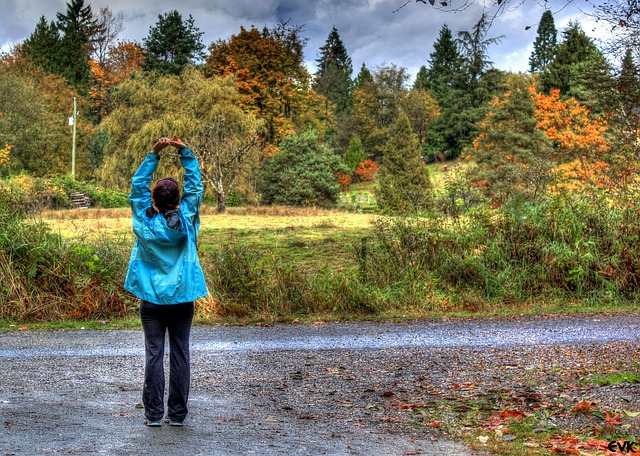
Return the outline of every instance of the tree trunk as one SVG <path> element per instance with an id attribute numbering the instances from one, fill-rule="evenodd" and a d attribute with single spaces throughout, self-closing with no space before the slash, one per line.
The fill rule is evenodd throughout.
<path id="1" fill-rule="evenodd" d="M 226 210 L 226 206 L 227 194 L 224 192 L 220 192 L 222 193 L 218 193 L 217 204 L 217 212 L 220 213 L 224 213 Z"/>

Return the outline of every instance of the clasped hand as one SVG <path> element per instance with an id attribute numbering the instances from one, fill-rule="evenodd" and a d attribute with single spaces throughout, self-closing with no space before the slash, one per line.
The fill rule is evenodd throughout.
<path id="1" fill-rule="evenodd" d="M 186 147 L 186 146 L 175 134 L 172 139 L 165 137 L 161 138 L 154 144 L 152 149 L 153 153 L 157 154 L 165 148 L 169 146 L 175 147 L 179 149 Z"/>

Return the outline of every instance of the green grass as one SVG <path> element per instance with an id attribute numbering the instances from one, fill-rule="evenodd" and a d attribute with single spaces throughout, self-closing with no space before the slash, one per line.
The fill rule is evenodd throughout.
<path id="1" fill-rule="evenodd" d="M 592 383 L 597 385 L 602 386 L 614 385 L 622 383 L 640 383 L 640 371 L 633 372 L 629 371 L 625 372 L 622 372 L 610 374 L 596 374 L 589 379 L 589 383 Z"/>

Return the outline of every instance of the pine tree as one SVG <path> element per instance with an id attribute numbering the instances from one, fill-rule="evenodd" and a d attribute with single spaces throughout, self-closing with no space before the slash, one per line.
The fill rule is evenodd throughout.
<path id="1" fill-rule="evenodd" d="M 427 68 L 423 64 L 420 68 L 417 74 L 414 82 L 413 89 L 420 90 L 429 90 L 430 86 L 428 78 L 428 72 Z"/>
<path id="2" fill-rule="evenodd" d="M 441 101 L 442 111 L 441 116 L 430 124 L 426 132 L 425 156 L 430 157 L 442 154 L 446 157 L 457 157 L 465 147 L 469 145 L 478 133 L 477 123 L 484 117 L 487 102 L 496 94 L 504 92 L 503 75 L 500 71 L 492 68 L 492 63 L 488 58 L 488 47 L 500 41 L 502 37 L 485 38 L 491 24 L 484 14 L 471 31 L 458 32 L 457 44 L 460 48 L 461 64 L 459 68 L 451 77 L 451 86 L 445 100 Z"/>
<path id="3" fill-rule="evenodd" d="M 483 120 L 479 123 L 480 133 L 468 150 L 469 158 L 476 163 L 472 178 L 481 188 L 485 189 L 491 199 L 500 204 L 515 196 L 520 199 L 533 200 L 540 196 L 541 192 L 552 177 L 550 171 L 553 164 L 551 159 L 552 151 L 551 143 L 542 131 L 537 128 L 538 120 L 534 118 L 535 104 L 526 85 L 531 83 L 525 79 L 516 82 L 516 86 L 504 95 L 493 99 Z"/>
<path id="4" fill-rule="evenodd" d="M 145 68 L 150 71 L 155 71 L 161 74 L 179 74 L 187 64 L 197 62 L 203 58 L 204 45 L 201 41 L 202 32 L 195 26 L 193 18 L 190 14 L 188 20 L 183 20 L 182 16 L 176 9 L 163 15 L 159 15 L 157 24 L 150 28 L 148 36 L 143 39 L 143 46 L 147 54 Z"/>
<path id="5" fill-rule="evenodd" d="M 577 72 L 577 65 L 587 62 L 600 52 L 595 45 L 592 39 L 587 36 L 578 23 L 572 22 L 563 33 L 563 40 L 557 48 L 556 55 L 551 64 L 546 67 L 541 77 L 541 83 L 544 90 L 547 93 L 554 89 L 560 89 L 562 96 L 570 96 L 572 85 Z"/>
<path id="6" fill-rule="evenodd" d="M 91 5 L 84 6 L 84 0 L 71 0 L 67 5 L 66 14 L 57 13 L 57 26 L 61 34 L 60 46 L 57 55 L 57 73 L 63 76 L 73 85 L 83 90 L 88 88 L 91 75 L 89 64 L 89 59 L 92 53 L 92 44 L 91 40 L 96 30 L 96 20 L 91 9 Z"/>
<path id="7" fill-rule="evenodd" d="M 314 90 L 323 95 L 336 105 L 336 114 L 340 116 L 351 111 L 353 106 L 352 93 L 353 83 L 351 76 L 353 71 L 352 62 L 340 37 L 337 29 L 333 27 L 324 46 L 320 47 L 320 56 L 316 61 L 318 68 L 313 86 Z"/>
<path id="8" fill-rule="evenodd" d="M 625 113 L 629 113 L 634 110 L 640 100 L 640 80 L 637 68 L 633 60 L 633 53 L 631 48 L 627 48 L 621 64 L 621 69 L 617 83 L 617 87 L 620 97 L 622 108 Z"/>
<path id="9" fill-rule="evenodd" d="M 461 56 L 457 45 L 453 38 L 451 31 L 446 25 L 443 25 L 440 31 L 438 39 L 434 44 L 434 51 L 431 53 L 428 61 L 429 65 L 426 76 L 427 84 L 425 88 L 431 91 L 440 103 L 445 103 L 452 87 L 454 80 L 461 70 Z"/>
<path id="10" fill-rule="evenodd" d="M 369 82 L 373 82 L 373 76 L 370 71 L 366 66 L 365 63 L 363 63 L 359 72 L 354 81 L 354 88 L 362 88 L 365 83 Z"/>
<path id="11" fill-rule="evenodd" d="M 46 18 L 42 15 L 34 31 L 23 43 L 20 49 L 21 54 L 28 58 L 33 63 L 39 67 L 50 73 L 57 73 L 57 69 L 55 56 L 57 55 L 60 44 L 60 38 L 57 27 L 54 22 L 47 23 Z"/>
<path id="12" fill-rule="evenodd" d="M 432 199 L 432 185 L 428 170 L 422 161 L 417 138 L 411 128 L 410 121 L 405 114 L 401 113 L 398 117 L 392 132 L 386 144 L 383 162 L 378 172 L 378 180 L 379 186 L 376 192 L 378 204 L 382 211 L 393 213 L 420 211 L 429 209 Z"/>
<path id="13" fill-rule="evenodd" d="M 529 59 L 530 72 L 535 73 L 544 70 L 554 59 L 557 46 L 557 33 L 552 12 L 547 9 L 543 14 L 538 25 L 537 32 L 537 36 L 534 42 L 534 48 Z"/>

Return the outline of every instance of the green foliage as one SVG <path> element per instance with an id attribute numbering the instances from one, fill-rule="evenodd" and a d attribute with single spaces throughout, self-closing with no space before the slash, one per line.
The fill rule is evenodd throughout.
<path id="1" fill-rule="evenodd" d="M 316 134 L 309 132 L 286 137 L 279 145 L 280 150 L 265 165 L 263 171 L 262 197 L 264 203 L 300 206 L 309 206 L 330 207 L 335 206 L 340 190 L 340 186 L 336 178 L 338 172 L 348 173 L 349 171 L 336 154 L 330 149 L 319 143 Z"/>
<path id="2" fill-rule="evenodd" d="M 496 203 L 503 204 L 511 198 L 517 198 L 530 201 L 540 197 L 552 179 L 552 168 L 554 164 L 552 158 L 553 148 L 545 134 L 537 128 L 537 121 L 534 116 L 535 105 L 528 91 L 529 81 L 523 77 L 518 85 L 501 97 L 494 99 L 484 120 L 480 123 L 481 133 L 468 150 L 468 156 L 475 165 L 469 169 L 470 179 L 486 192 L 487 196 Z"/>
<path id="3" fill-rule="evenodd" d="M 27 221 L 14 208 L 21 201 L 5 186 L 0 191 L 0 284 L 0 319 L 9 319 L 17 321 L 42 320 L 63 320 L 69 318 L 102 318 L 128 315 L 127 296 L 121 285 L 126 267 L 126 257 L 115 245 L 106 243 L 96 246 L 66 241 L 52 232 L 44 222 Z"/>
<path id="4" fill-rule="evenodd" d="M 408 77 L 406 69 L 391 65 L 377 69 L 370 81 L 365 80 L 354 92 L 354 103 L 355 131 L 360 137 L 369 156 L 379 160 L 383 155 L 383 148 L 401 110 L 401 103 L 408 91 L 405 87 Z"/>
<path id="5" fill-rule="evenodd" d="M 119 86 L 114 95 L 114 109 L 103 121 L 102 126 L 110 139 L 103 149 L 105 158 L 100 172 L 102 185 L 128 192 L 131 177 L 156 140 L 161 137 L 176 134 L 187 144 L 193 146 L 193 151 L 200 160 L 209 196 L 215 191 L 232 191 L 228 183 L 240 179 L 239 173 L 252 164 L 251 155 L 243 155 L 245 161 L 233 162 L 231 154 L 242 150 L 244 144 L 259 132 L 259 124 L 251 114 L 245 114 L 238 106 L 239 95 L 232 78 L 205 77 L 200 70 L 189 66 L 180 76 L 171 75 L 159 77 L 137 75 Z M 181 177 L 182 169 L 178 160 L 164 154 L 159 164 L 158 175 Z M 222 134 L 223 141 L 215 147 L 211 147 L 212 131 Z M 213 172 L 217 166 L 225 179 L 222 183 Z"/>
<path id="6" fill-rule="evenodd" d="M 55 73 L 63 77 L 73 85 L 85 92 L 88 88 L 91 75 L 89 60 L 92 49 L 91 40 L 95 30 L 97 22 L 95 18 L 90 5 L 84 5 L 84 0 L 70 0 L 67 4 L 66 13 L 57 13 L 57 26 L 61 33 L 61 37 L 55 61 Z"/>
<path id="7" fill-rule="evenodd" d="M 60 44 L 60 38 L 58 29 L 53 21 L 48 23 L 45 16 L 41 16 L 33 32 L 22 44 L 20 52 L 34 64 L 42 68 L 51 73 L 57 73 L 57 63 L 55 57 L 57 55 Z"/>
<path id="8" fill-rule="evenodd" d="M 358 164 L 366 159 L 366 154 L 363 147 L 362 142 L 358 136 L 354 136 L 349 143 L 345 154 L 343 158 L 343 161 L 349 170 L 350 174 L 352 175 Z"/>
<path id="9" fill-rule="evenodd" d="M 181 73 L 187 65 L 196 63 L 204 57 L 203 51 L 205 46 L 201 41 L 202 32 L 194 25 L 194 20 L 191 15 L 185 21 L 176 9 L 163 15 L 159 15 L 157 24 L 150 28 L 148 36 L 143 39 L 143 47 L 146 52 L 145 68 L 149 71 L 155 71 L 161 75 L 172 74 L 177 75 Z"/>
<path id="10" fill-rule="evenodd" d="M 583 104 L 590 102 L 588 91 L 593 88 L 593 83 L 601 83 L 602 76 L 607 76 L 609 71 L 606 60 L 591 38 L 583 31 L 579 24 L 574 22 L 569 24 L 568 28 L 562 32 L 563 40 L 558 46 L 555 57 L 551 63 L 546 67 L 541 76 L 541 84 L 544 91 L 549 92 L 554 89 L 559 89 L 563 97 L 574 97 Z"/>
<path id="11" fill-rule="evenodd" d="M 337 29 L 333 27 L 324 46 L 320 47 L 320 56 L 316 61 L 318 70 L 313 85 L 314 90 L 328 99 L 336 105 L 336 114 L 341 115 L 349 113 L 353 108 L 351 75 L 353 71 L 352 62 L 340 37 Z"/>
<path id="12" fill-rule="evenodd" d="M 441 103 L 447 102 L 455 78 L 459 76 L 462 65 L 462 57 L 451 32 L 446 24 L 441 27 L 438 38 L 433 46 L 434 50 L 431 54 L 428 62 L 430 66 L 426 70 L 424 86 L 423 88 L 432 92 L 437 100 Z"/>
<path id="13" fill-rule="evenodd" d="M 545 10 L 538 25 L 536 38 L 533 45 L 533 50 L 529 60 L 530 69 L 531 73 L 542 72 L 554 59 L 556 54 L 557 44 L 557 33 L 552 12 L 549 10 Z"/>
<path id="14" fill-rule="evenodd" d="M 241 316 L 268 316 L 273 319 L 280 319 L 308 315 L 321 315 L 330 313 L 356 315 L 364 313 L 368 314 L 377 310 L 381 300 L 378 294 L 360 283 L 349 274 L 338 273 L 327 268 L 311 274 L 298 271 L 292 264 L 286 263 L 268 251 L 256 251 L 235 243 L 215 251 L 215 259 L 205 266 L 205 273 L 221 304 L 222 315 Z"/>
<path id="15" fill-rule="evenodd" d="M 92 206 L 96 207 L 107 208 L 127 207 L 129 205 L 128 194 L 111 189 L 105 189 L 86 182 L 75 180 L 68 176 L 57 178 L 43 178 L 33 177 L 26 174 L 21 174 L 8 179 L 4 185 L 11 191 L 14 198 L 18 199 L 22 212 L 26 214 L 32 214 L 47 210 L 68 209 L 73 207 L 71 194 L 77 192 L 83 193 L 89 196 Z"/>
<path id="16" fill-rule="evenodd" d="M 477 123 L 484 117 L 487 104 L 494 96 L 505 91 L 502 73 L 492 68 L 492 64 L 488 59 L 488 47 L 500 41 L 501 37 L 485 38 L 489 30 L 489 20 L 484 14 L 471 31 L 458 32 L 457 42 L 459 59 L 456 64 L 452 65 L 456 61 L 452 55 L 448 61 L 444 57 L 437 59 L 444 68 L 438 71 L 447 82 L 437 80 L 447 88 L 446 93 L 438 95 L 436 87 L 436 98 L 440 101 L 442 114 L 433 122 L 428 125 L 425 134 L 425 156 L 430 157 L 444 156 L 446 158 L 455 158 L 477 137 L 478 131 Z M 449 43 L 448 37 L 442 44 Z M 446 49 L 450 49 L 450 44 L 446 44 Z"/>
<path id="17" fill-rule="evenodd" d="M 378 178 L 379 187 L 376 194 L 379 206 L 381 210 L 392 213 L 422 211 L 430 207 L 432 199 L 432 186 L 427 168 L 422 161 L 417 139 L 411 128 L 408 117 L 401 112 L 393 132 L 386 145 L 384 153 L 384 159 L 379 171 Z"/>
<path id="18" fill-rule="evenodd" d="M 412 292 L 415 299 L 425 304 L 442 295 L 450 302 L 464 302 L 468 310 L 479 310 L 488 304 L 504 306 L 521 305 L 530 301 L 561 300 L 568 301 L 581 300 L 588 304 L 633 302 L 637 297 L 637 285 L 640 280 L 640 251 L 637 247 L 635 230 L 640 226 L 640 217 L 636 206 L 611 208 L 606 200 L 595 196 L 587 201 L 559 197 L 536 204 L 510 205 L 495 211 L 480 206 L 470 212 L 458 223 L 449 223 L 440 216 L 416 218 L 377 219 L 373 238 L 366 243 L 367 247 L 358 251 L 362 280 L 370 285 L 390 289 L 397 287 L 404 298 Z"/>

